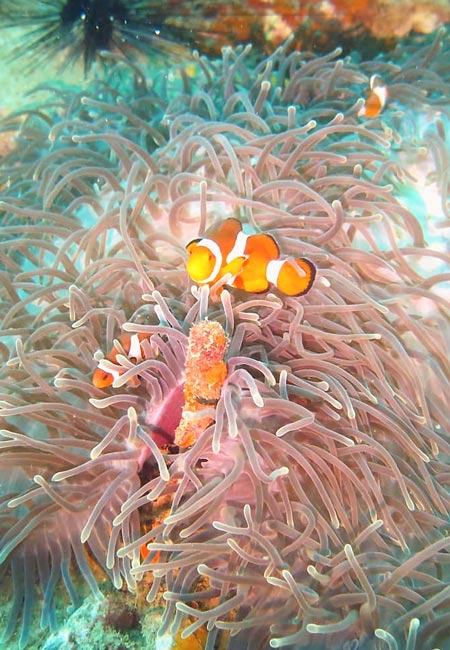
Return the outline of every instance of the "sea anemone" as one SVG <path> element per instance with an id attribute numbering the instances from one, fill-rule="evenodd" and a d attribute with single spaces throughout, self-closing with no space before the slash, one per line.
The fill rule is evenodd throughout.
<path id="1" fill-rule="evenodd" d="M 1 162 L 2 214 L 1 353 L 2 480 L 0 561 L 12 577 L 14 593 L 4 638 L 10 640 L 21 617 L 19 648 L 25 647 L 39 594 L 43 627 L 55 628 L 55 591 L 61 578 L 74 605 L 79 601 L 75 566 L 93 593 L 100 595 L 95 567 L 101 567 L 116 587 L 149 588 L 148 600 L 165 603 L 160 634 L 208 630 L 206 647 L 249 648 L 433 648 L 449 627 L 448 548 L 450 426 L 447 404 L 450 385 L 449 348 L 448 249 L 425 243 L 450 226 L 447 195 L 448 39 L 441 31 L 427 47 L 358 66 L 337 51 L 323 57 L 289 51 L 287 45 L 252 68 L 248 48 L 226 49 L 220 62 L 197 59 L 197 75 L 154 78 L 151 85 L 135 84 L 134 72 L 123 66 L 82 93 L 55 87 L 46 102 L 11 116 L 4 129 L 17 122 L 17 147 Z M 184 265 L 184 244 L 227 216 L 236 216 L 256 231 L 271 232 L 286 255 L 308 257 L 318 269 L 314 285 L 306 296 L 254 295 L 221 287 L 191 287 Z M 186 450 L 169 445 L 184 418 L 187 390 L 186 351 L 194 347 L 193 326 L 211 322 L 225 334 L 215 358 L 227 364 L 216 400 L 195 396 L 204 409 L 190 414 L 194 422 L 203 419 Z M 146 334 L 139 364 L 119 353 L 113 362 L 120 370 L 111 387 L 102 392 L 89 381 L 93 370 L 123 331 Z M 382 74 L 390 90 L 390 103 L 376 121 L 362 121 L 358 116 L 369 75 Z M 421 223 L 417 197 L 428 200 L 430 187 L 441 200 L 431 222 Z M 154 513 L 162 501 L 168 510 L 157 518 Z"/>

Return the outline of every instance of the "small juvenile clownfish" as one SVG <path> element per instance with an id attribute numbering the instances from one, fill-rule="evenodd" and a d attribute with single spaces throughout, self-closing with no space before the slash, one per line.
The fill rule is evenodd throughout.
<path id="1" fill-rule="evenodd" d="M 211 286 L 227 274 L 232 274 L 226 285 L 254 293 L 266 292 L 271 284 L 285 295 L 296 296 L 302 295 L 309 291 L 314 281 L 316 272 L 315 266 L 307 259 L 290 257 L 281 259 L 278 244 L 270 234 L 247 234 L 243 232 L 241 221 L 229 217 L 217 227 L 206 233 L 205 237 L 193 240 L 186 245 L 189 256 L 186 265 L 190 278 L 199 285 L 207 284 Z"/>
<path id="2" fill-rule="evenodd" d="M 139 333 L 126 333 L 118 337 L 118 341 L 124 352 L 129 359 L 136 363 L 141 362 L 144 358 L 141 344 L 144 340 L 149 338 L 149 334 Z M 105 388 L 111 386 L 116 378 L 123 373 L 118 370 L 105 370 L 98 366 L 94 371 L 92 381 L 93 385 L 97 388 Z M 114 364 L 118 355 L 123 353 L 115 344 L 105 358 Z"/>
<path id="3" fill-rule="evenodd" d="M 371 75 L 369 82 L 369 88 L 364 106 L 359 110 L 358 115 L 359 117 L 374 118 L 378 116 L 385 107 L 388 96 L 388 90 L 386 86 L 379 76 L 375 75 Z"/>

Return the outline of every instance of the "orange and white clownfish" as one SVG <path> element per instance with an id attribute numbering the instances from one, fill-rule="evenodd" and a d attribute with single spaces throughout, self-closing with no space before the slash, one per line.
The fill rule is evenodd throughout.
<path id="1" fill-rule="evenodd" d="M 149 338 L 150 334 L 138 333 L 126 333 L 118 337 L 118 341 L 124 352 L 129 359 L 136 363 L 141 362 L 144 358 L 141 344 L 144 340 Z M 97 388 L 105 388 L 112 385 L 115 379 L 124 373 L 114 369 L 106 370 L 98 366 L 94 371 L 92 379 L 93 385 Z M 115 363 L 118 355 L 123 353 L 115 344 L 106 356 L 107 361 Z M 137 377 L 136 382 L 138 383 Z"/>
<path id="2" fill-rule="evenodd" d="M 266 291 L 272 283 L 284 295 L 295 296 L 302 295 L 309 291 L 315 279 L 316 270 L 312 262 L 304 258 L 280 258 L 279 246 L 270 234 L 247 234 L 243 232 L 241 221 L 229 217 L 217 227 L 206 233 L 204 237 L 193 240 L 186 245 L 189 256 L 186 265 L 189 276 L 195 283 L 212 285 L 228 273 L 232 275 L 225 284 L 248 292 L 257 293 Z"/>
<path id="3" fill-rule="evenodd" d="M 358 115 L 359 117 L 374 118 L 378 116 L 385 107 L 388 96 L 388 90 L 386 86 L 379 76 L 375 75 L 371 75 L 369 82 L 369 89 L 363 107 L 359 110 Z"/>

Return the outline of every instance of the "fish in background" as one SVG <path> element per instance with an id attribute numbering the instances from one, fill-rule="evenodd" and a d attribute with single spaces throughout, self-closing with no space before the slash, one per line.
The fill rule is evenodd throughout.
<path id="1" fill-rule="evenodd" d="M 371 75 L 369 82 L 369 88 L 367 92 L 367 96 L 364 104 L 358 112 L 358 116 L 372 119 L 378 116 L 383 110 L 386 104 L 388 97 L 388 91 L 387 87 L 378 75 Z"/>

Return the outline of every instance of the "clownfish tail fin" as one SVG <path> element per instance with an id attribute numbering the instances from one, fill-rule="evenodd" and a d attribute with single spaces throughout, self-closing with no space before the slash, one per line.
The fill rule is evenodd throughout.
<path id="1" fill-rule="evenodd" d="M 288 296 L 298 296 L 306 294 L 312 287 L 316 274 L 316 267 L 311 261 L 305 258 L 289 258 L 281 260 L 274 260 L 269 263 L 267 269 L 267 277 L 268 281 L 275 285 L 279 291 Z"/>

